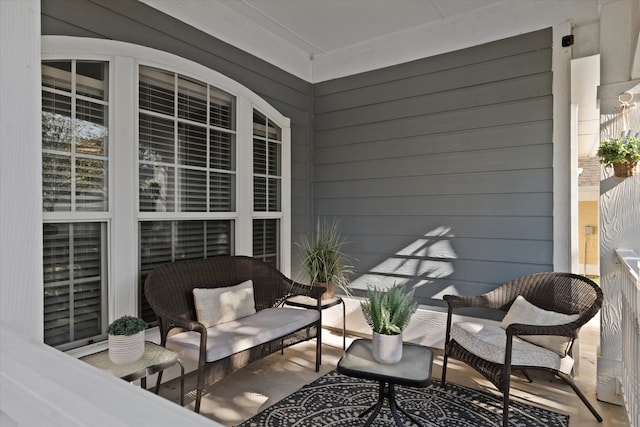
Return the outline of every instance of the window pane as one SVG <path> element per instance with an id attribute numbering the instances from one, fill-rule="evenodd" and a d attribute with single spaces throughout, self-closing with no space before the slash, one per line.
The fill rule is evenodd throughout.
<path id="1" fill-rule="evenodd" d="M 96 62 L 84 62 L 78 61 L 76 64 L 76 94 L 99 99 L 106 100 L 107 98 L 106 82 L 108 81 L 107 70 L 102 63 Z"/>
<path id="2" fill-rule="evenodd" d="M 141 113 L 139 123 L 139 138 L 140 160 L 173 164 L 174 162 L 174 151 L 175 143 L 174 124 L 173 120 L 165 119 L 152 116 Z"/>
<path id="3" fill-rule="evenodd" d="M 210 212 L 229 212 L 235 210 L 235 195 L 234 191 L 235 187 L 235 175 L 231 175 L 224 173 L 210 172 L 210 192 L 209 196 L 210 202 L 209 208 Z"/>
<path id="4" fill-rule="evenodd" d="M 205 258 L 218 255 L 229 255 L 233 253 L 233 238 L 232 221 L 228 220 L 212 221 L 186 220 L 184 221 L 148 221 L 140 222 L 140 284 L 141 316 L 148 322 L 155 322 L 155 315 L 144 298 L 144 282 L 148 274 L 154 269 L 163 264 L 182 259 L 194 259 Z"/>
<path id="5" fill-rule="evenodd" d="M 207 119 L 207 85 L 184 77 L 178 77 L 178 117 L 201 123 L 206 125 Z"/>
<path id="6" fill-rule="evenodd" d="M 269 264 L 279 269 L 278 252 L 279 254 L 279 221 L 270 219 L 257 219 L 253 221 L 253 256 L 260 259 Z"/>
<path id="7" fill-rule="evenodd" d="M 43 209 L 46 212 L 61 211 L 71 211 L 71 159 L 69 156 L 43 153 L 42 167 L 43 169 Z"/>
<path id="8" fill-rule="evenodd" d="M 179 162 L 181 165 L 202 167 L 207 167 L 207 131 L 205 127 L 185 124 L 179 124 L 178 146 Z"/>
<path id="9" fill-rule="evenodd" d="M 280 193 L 281 185 L 281 180 L 277 178 L 269 178 L 268 183 L 268 211 L 273 212 L 277 212 L 281 210 L 281 197 Z"/>
<path id="10" fill-rule="evenodd" d="M 157 164 L 153 164 L 141 163 L 139 169 L 139 208 L 141 212 L 170 212 L 174 211 L 174 168 Z"/>
<path id="11" fill-rule="evenodd" d="M 184 212 L 205 212 L 207 205 L 207 186 L 206 171 L 200 170 L 180 169 L 180 203 L 181 203 L 179 211 Z"/>
<path id="12" fill-rule="evenodd" d="M 42 94 L 43 111 L 42 116 L 42 139 L 43 149 L 48 149 L 67 152 L 71 151 L 72 134 L 71 105 L 71 97 L 44 91 Z"/>
<path id="13" fill-rule="evenodd" d="M 44 305 L 44 329 L 45 343 L 55 346 L 102 337 L 105 326 L 103 321 L 104 317 L 102 295 L 106 280 L 103 276 L 104 267 L 103 244 L 106 228 L 106 223 L 43 224 Z"/>
<path id="14" fill-rule="evenodd" d="M 263 212 L 267 211 L 267 181 L 265 177 L 259 176 L 255 176 L 253 182 L 254 180 L 254 211 Z"/>
<path id="15" fill-rule="evenodd" d="M 175 79 L 173 73 L 167 72 L 154 68 L 141 66 L 139 80 L 139 109 L 166 114 L 174 116 L 174 109 Z"/>
<path id="16" fill-rule="evenodd" d="M 254 109 L 253 116 L 253 135 L 255 136 L 266 137 L 267 135 L 266 129 L 267 121 L 266 116 Z"/>
<path id="17" fill-rule="evenodd" d="M 217 127 L 231 130 L 235 130 L 235 118 L 234 97 L 222 91 L 212 87 L 210 87 L 211 96 L 210 97 L 210 111 L 209 115 L 210 119 L 210 125 Z"/>
<path id="18" fill-rule="evenodd" d="M 107 162 L 102 160 L 87 158 L 78 158 L 76 161 L 76 211 L 104 211 L 108 210 L 107 201 L 107 184 L 106 180 Z"/>
<path id="19" fill-rule="evenodd" d="M 217 131 L 210 131 L 210 167 L 214 169 L 218 169 L 231 171 L 235 170 L 235 136 L 231 134 Z"/>

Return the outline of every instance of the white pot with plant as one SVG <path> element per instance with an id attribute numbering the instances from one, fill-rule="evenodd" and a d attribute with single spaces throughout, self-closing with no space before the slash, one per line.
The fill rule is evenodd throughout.
<path id="1" fill-rule="evenodd" d="M 404 286 L 395 284 L 387 290 L 380 290 L 375 287 L 368 290 L 366 299 L 361 302 L 361 308 L 365 319 L 373 330 L 372 349 L 373 358 L 379 363 L 390 364 L 400 362 L 402 355 L 403 331 L 409 323 L 410 319 L 417 309 L 417 303 L 413 302 L 414 290 L 406 291 Z"/>
<path id="2" fill-rule="evenodd" d="M 346 241 L 342 238 L 335 222 L 328 224 L 319 222 L 312 239 L 306 239 L 297 244 L 300 250 L 302 264 L 309 277 L 310 282 L 312 286 L 321 286 L 327 288 L 321 299 L 329 299 L 334 297 L 334 285 L 344 291 L 346 295 L 351 295 L 347 275 L 353 271 L 343 250 Z"/>
<path id="3" fill-rule="evenodd" d="M 108 349 L 108 354 L 111 361 L 116 364 L 126 364 L 134 362 L 141 358 L 144 352 L 146 322 L 139 318 L 126 315 L 117 319 L 110 324 L 107 329 L 109 346 Z"/>

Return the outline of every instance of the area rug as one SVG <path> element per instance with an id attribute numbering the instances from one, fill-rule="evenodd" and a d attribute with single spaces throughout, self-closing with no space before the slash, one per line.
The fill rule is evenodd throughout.
<path id="1" fill-rule="evenodd" d="M 238 427 L 305 427 L 328 426 L 342 427 L 363 426 L 367 416 L 358 419 L 360 413 L 371 406 L 377 399 L 379 385 L 375 382 L 348 377 L 333 371 L 328 374 L 307 385 L 241 424 Z M 502 399 L 500 395 L 493 395 L 449 383 L 443 389 L 435 379 L 430 387 L 424 388 L 416 388 L 396 386 L 396 399 L 398 404 L 425 426 L 432 427 L 494 427 L 502 424 Z M 568 427 L 569 416 L 517 402 L 511 401 L 509 425 L 516 427 Z M 387 426 L 396 426 L 386 400 L 385 405 L 372 425 L 376 427 Z M 399 414 L 407 427 L 415 425 L 403 415 Z"/>

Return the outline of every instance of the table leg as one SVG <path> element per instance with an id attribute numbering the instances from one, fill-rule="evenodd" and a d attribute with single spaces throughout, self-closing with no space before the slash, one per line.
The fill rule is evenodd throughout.
<path id="1" fill-rule="evenodd" d="M 415 424 L 418 426 L 423 427 L 421 423 L 420 423 L 410 414 L 400 406 L 397 403 L 395 399 L 395 391 L 394 384 L 389 384 L 388 398 L 392 414 L 396 422 L 396 425 L 400 426 L 403 425 L 397 413 L 396 409 L 401 412 Z"/>
<path id="2" fill-rule="evenodd" d="M 343 336 L 343 351 L 347 350 L 346 349 L 346 304 L 343 299 L 342 301 L 343 317 L 343 328 L 342 332 Z"/>
<path id="3" fill-rule="evenodd" d="M 368 418 L 363 427 L 367 427 L 371 425 L 373 421 L 379 413 L 381 409 L 386 393 L 385 392 L 385 382 L 379 382 L 379 386 L 378 401 L 373 405 L 361 413 L 358 417 L 362 417 L 369 412 L 373 410 L 372 414 Z"/>
<path id="4" fill-rule="evenodd" d="M 423 427 L 423 425 L 417 421 L 414 417 L 397 404 L 395 397 L 395 389 L 394 384 L 384 382 L 380 380 L 379 385 L 378 401 L 367 409 L 359 414 L 358 417 L 362 417 L 373 410 L 373 412 L 365 422 L 364 427 L 370 426 L 379 413 L 384 402 L 384 398 L 388 398 L 390 410 L 397 427 L 403 427 L 404 425 L 397 411 L 401 412 L 406 416 L 415 424 L 418 426 Z"/>

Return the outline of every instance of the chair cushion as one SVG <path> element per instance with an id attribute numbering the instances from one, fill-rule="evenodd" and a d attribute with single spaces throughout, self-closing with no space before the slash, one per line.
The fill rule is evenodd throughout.
<path id="1" fill-rule="evenodd" d="M 321 316 L 317 310 L 290 308 L 267 308 L 249 316 L 223 323 L 207 328 L 207 343 L 206 362 L 219 360 L 236 353 L 287 335 L 294 332 L 319 320 Z M 175 351 L 182 357 L 197 361 L 199 356 L 200 333 L 192 331 L 186 331 L 175 335 L 167 340 L 166 348 Z"/>
<path id="2" fill-rule="evenodd" d="M 519 294 L 500 324 L 501 327 L 505 329 L 511 324 L 517 323 L 520 324 L 546 326 L 566 324 L 574 321 L 579 318 L 579 314 L 570 315 L 542 309 L 529 302 Z M 562 357 L 566 356 L 570 344 L 572 339 L 569 337 L 550 335 L 522 335 L 520 338 L 553 351 Z"/>
<path id="3" fill-rule="evenodd" d="M 208 327 L 238 319 L 256 313 L 252 280 L 248 280 L 234 286 L 215 288 L 194 288 L 193 291 L 194 302 L 198 321 Z"/>
<path id="4" fill-rule="evenodd" d="M 497 364 L 504 364 L 506 337 L 506 332 L 500 326 L 485 324 L 469 321 L 453 323 L 451 329 L 451 338 L 457 342 L 468 351 L 481 358 Z M 514 335 L 512 346 L 512 355 L 511 362 L 512 366 L 545 367 L 569 374 L 573 366 L 574 360 L 569 356 L 561 357 L 556 353 L 543 347 L 525 341 Z"/>

